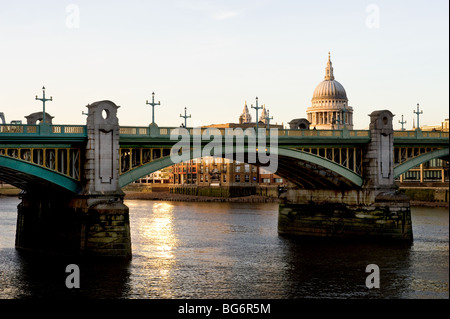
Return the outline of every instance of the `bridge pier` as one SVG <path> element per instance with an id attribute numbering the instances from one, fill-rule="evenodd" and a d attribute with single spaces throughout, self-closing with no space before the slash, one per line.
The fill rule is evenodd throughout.
<path id="1" fill-rule="evenodd" d="M 98 257 L 108 257 L 131 258 L 130 231 L 128 209 L 119 198 L 95 198 L 84 196 L 70 196 L 63 194 L 44 195 L 37 192 L 21 194 L 22 201 L 18 206 L 18 213 L 16 233 L 16 249 L 33 251 L 59 255 Z"/>
<path id="2" fill-rule="evenodd" d="M 88 106 L 89 112 L 87 120 L 88 139 L 85 152 L 82 157 L 83 175 L 81 182 L 83 187 L 79 194 L 70 194 L 64 191 L 48 192 L 38 189 L 29 189 L 22 194 L 22 201 L 18 206 L 18 214 L 16 236 L 16 248 L 65 255 L 74 255 L 94 257 L 108 257 L 131 258 L 131 243 L 129 219 L 129 209 L 123 202 L 124 194 L 119 186 L 119 127 L 117 115 L 117 106 L 109 101 L 100 101 Z"/>
<path id="3" fill-rule="evenodd" d="M 278 231 L 280 235 L 290 235 L 308 237 L 324 237 L 336 239 L 358 239 L 391 240 L 412 241 L 413 236 L 410 211 L 409 198 L 405 195 L 396 192 L 388 193 L 381 193 L 371 202 L 365 202 L 373 196 L 364 190 L 342 191 L 311 191 L 289 190 L 287 196 L 292 198 L 279 206 Z"/>
<path id="4" fill-rule="evenodd" d="M 289 235 L 309 237 L 346 238 L 361 239 L 413 241 L 409 198 L 405 195 L 398 192 L 394 183 L 393 160 L 393 128 L 392 124 L 393 114 L 388 111 L 376 111 L 370 114 L 371 120 L 370 128 L 371 134 L 371 141 L 367 146 L 363 155 L 364 177 L 365 182 L 361 189 L 347 190 L 319 190 L 293 189 L 288 191 L 284 197 L 286 201 L 279 206 L 278 232 L 282 235 Z"/>

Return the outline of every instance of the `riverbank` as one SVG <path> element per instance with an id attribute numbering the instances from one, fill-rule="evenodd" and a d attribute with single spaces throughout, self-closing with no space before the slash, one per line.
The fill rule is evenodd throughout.
<path id="1" fill-rule="evenodd" d="M 167 192 L 157 192 L 153 193 L 149 192 L 141 192 L 125 191 L 125 200 L 143 200 L 166 201 L 176 201 L 199 202 L 238 202 L 271 203 L 275 203 L 280 202 L 280 199 L 272 197 L 268 197 L 259 195 L 254 195 L 239 197 L 220 197 L 200 196 L 179 194 L 175 194 Z M 412 200 L 411 202 L 411 206 L 420 207 L 449 207 L 449 202 L 432 202 Z"/>
<path id="2" fill-rule="evenodd" d="M 180 194 L 176 194 L 168 192 L 141 192 L 125 191 L 125 200 L 144 200 L 167 201 L 176 201 L 199 202 L 235 202 L 266 203 L 270 203 L 279 202 L 279 198 L 260 196 L 262 195 L 253 195 L 238 197 L 223 197 L 201 196 Z"/>
<path id="3" fill-rule="evenodd" d="M 411 206 L 416 207 L 445 207 L 449 208 L 450 207 L 448 202 L 435 202 L 417 201 L 411 200 L 410 203 Z"/>
<path id="4" fill-rule="evenodd" d="M 258 195 L 254 195 L 238 197 L 223 197 L 201 196 L 180 194 L 176 194 L 168 192 L 149 192 L 125 191 L 125 200 L 142 200 L 165 201 L 175 201 L 198 202 L 235 202 L 258 203 L 276 203 L 280 201 L 278 198 Z M 411 206 L 420 207 L 450 207 L 448 202 L 431 201 L 415 200 L 411 200 Z M 0 188 L 0 197 L 17 197 L 21 191 L 16 188 Z"/>

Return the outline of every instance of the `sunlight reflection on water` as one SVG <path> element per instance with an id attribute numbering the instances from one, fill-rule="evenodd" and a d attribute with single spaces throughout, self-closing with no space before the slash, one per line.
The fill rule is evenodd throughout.
<path id="1" fill-rule="evenodd" d="M 412 246 L 354 243 L 308 243 L 284 238 L 277 235 L 277 204 L 160 202 L 132 200 L 124 202 L 130 209 L 130 224 L 133 254 L 132 260 L 126 263 L 109 263 L 87 262 L 80 265 L 82 276 L 82 288 L 78 291 L 68 291 L 63 284 L 66 274 L 64 260 L 52 259 L 35 259 L 20 255 L 14 248 L 14 241 L 18 199 L 13 198 L 0 198 L 0 298 L 30 298 L 34 297 L 69 298 L 76 296 L 86 298 L 307 298 L 448 298 L 448 236 L 448 209 L 428 208 L 416 208 L 412 210 L 414 241 Z M 365 266 L 371 263 L 379 264 L 381 275 L 381 288 L 368 290 L 365 284 Z"/>

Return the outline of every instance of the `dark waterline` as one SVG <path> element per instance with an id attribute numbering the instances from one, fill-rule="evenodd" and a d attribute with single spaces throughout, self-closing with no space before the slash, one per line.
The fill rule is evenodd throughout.
<path id="1" fill-rule="evenodd" d="M 0 198 L 0 298 L 145 298 L 149 299 L 162 298 L 271 298 L 449 298 L 449 244 L 449 213 L 447 208 L 412 208 L 414 239 L 413 245 L 362 243 L 311 243 L 280 237 L 277 233 L 277 204 L 164 202 L 131 200 L 125 202 L 129 206 L 133 251 L 133 259 L 128 262 L 83 261 L 72 258 L 44 257 L 20 253 L 13 248 L 17 214 L 16 207 L 19 201 L 15 198 Z M 380 289 L 368 289 L 364 282 L 368 275 L 365 271 L 367 264 L 377 264 L 380 269 Z M 65 285 L 67 265 L 73 263 L 80 267 L 80 289 L 68 289 Z"/>

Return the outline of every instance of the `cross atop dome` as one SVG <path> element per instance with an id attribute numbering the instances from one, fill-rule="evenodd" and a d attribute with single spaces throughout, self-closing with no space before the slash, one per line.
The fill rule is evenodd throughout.
<path id="1" fill-rule="evenodd" d="M 328 52 L 328 60 L 326 69 L 325 80 L 334 80 L 334 77 L 332 64 L 330 56 L 330 52 Z"/>

